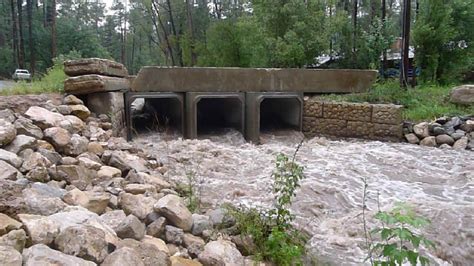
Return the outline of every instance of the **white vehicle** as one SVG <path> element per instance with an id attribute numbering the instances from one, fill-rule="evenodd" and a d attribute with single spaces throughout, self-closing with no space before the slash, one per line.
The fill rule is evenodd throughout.
<path id="1" fill-rule="evenodd" d="M 23 80 L 29 81 L 31 80 L 31 76 L 28 70 L 24 69 L 16 69 L 13 75 L 12 74 L 12 78 L 14 81 Z"/>

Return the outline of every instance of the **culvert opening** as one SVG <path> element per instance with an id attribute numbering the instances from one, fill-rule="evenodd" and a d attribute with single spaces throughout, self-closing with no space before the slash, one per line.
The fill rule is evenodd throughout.
<path id="1" fill-rule="evenodd" d="M 132 123 L 132 127 L 135 134 L 147 133 L 154 132 L 176 134 L 174 133 L 183 134 L 183 116 L 182 103 L 179 99 L 170 97 L 171 98 L 137 98 L 131 103 Z"/>
<path id="2" fill-rule="evenodd" d="M 231 128 L 239 131 L 243 134 L 243 105 L 240 99 L 236 98 L 202 98 L 197 104 L 197 135 L 218 134 L 225 133 Z"/>
<path id="3" fill-rule="evenodd" d="M 301 102 L 296 98 L 264 98 L 260 105 L 260 132 L 268 132 L 280 130 L 300 130 L 301 126 Z"/>

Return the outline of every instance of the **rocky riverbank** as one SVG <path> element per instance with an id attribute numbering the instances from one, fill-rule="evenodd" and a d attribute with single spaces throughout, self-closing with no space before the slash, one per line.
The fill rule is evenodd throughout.
<path id="1" fill-rule="evenodd" d="M 452 117 L 442 117 L 430 122 L 423 122 L 415 124 L 408 122 L 404 124 L 404 128 L 405 138 L 409 143 L 432 147 L 438 147 L 444 149 L 449 149 L 464 150 L 462 149 L 474 150 L 474 116 L 456 116 Z"/>
<path id="2" fill-rule="evenodd" d="M 176 184 L 165 179 L 163 175 L 167 170 L 158 157 L 149 154 L 120 138 L 113 137 L 109 118 L 105 115 L 91 114 L 79 99 L 73 96 L 66 96 L 60 104 L 50 102 L 42 107 L 32 105 L 23 114 L 7 109 L 0 110 L 0 222 L 0 265 L 9 265 L 206 265 L 252 265 L 252 259 L 243 257 L 229 236 L 215 234 L 214 228 L 222 226 L 226 216 L 223 209 L 210 210 L 207 214 L 191 213 L 186 206 L 185 201 L 175 190 Z"/>

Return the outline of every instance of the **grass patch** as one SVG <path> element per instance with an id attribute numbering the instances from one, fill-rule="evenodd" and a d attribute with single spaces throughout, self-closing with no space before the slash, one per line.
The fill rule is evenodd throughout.
<path id="1" fill-rule="evenodd" d="M 47 74 L 41 78 L 28 83 L 24 81 L 21 81 L 15 84 L 12 88 L 8 88 L 0 91 L 0 95 L 15 95 L 30 94 L 53 93 L 63 93 L 63 83 L 66 78 L 63 67 L 62 63 L 59 63 L 48 69 Z"/>
<path id="2" fill-rule="evenodd" d="M 461 106 L 453 104 L 449 102 L 449 93 L 454 85 L 434 85 L 426 84 L 404 90 L 400 88 L 397 81 L 389 81 L 381 83 L 376 83 L 367 93 L 349 94 L 334 94 L 321 96 L 322 99 L 338 101 L 379 103 L 390 103 L 404 105 L 403 115 L 404 119 L 412 121 L 431 120 L 444 115 L 474 115 L 474 106 Z"/>

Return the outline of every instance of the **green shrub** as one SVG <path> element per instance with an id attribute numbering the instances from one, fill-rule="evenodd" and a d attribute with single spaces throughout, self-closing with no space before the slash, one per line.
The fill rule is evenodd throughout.
<path id="1" fill-rule="evenodd" d="M 453 85 L 446 85 L 424 84 L 413 88 L 409 88 L 405 90 L 400 88 L 397 80 L 388 80 L 390 81 L 376 83 L 368 92 L 364 93 L 350 94 L 328 95 L 322 96 L 322 99 L 339 101 L 358 102 L 381 103 L 390 103 L 404 105 L 403 115 L 404 119 L 412 121 L 430 120 L 445 115 L 470 115 L 474 114 L 474 106 L 460 106 L 449 102 L 449 94 Z"/>
<path id="2" fill-rule="evenodd" d="M 420 216 L 416 215 L 412 208 L 405 204 L 400 203 L 395 208 L 388 212 L 380 211 L 374 217 L 381 222 L 381 227 L 374 228 L 371 232 L 372 240 L 377 236 L 377 240 L 371 242 L 369 250 L 368 260 L 370 260 L 372 265 L 401 265 L 407 262 L 414 266 L 419 262 L 422 266 L 429 264 L 429 259 L 419 254 L 419 249 L 423 246 L 426 248 L 434 247 L 433 243 L 422 235 L 415 233 L 415 230 L 429 224 L 428 220 Z"/>
<path id="3" fill-rule="evenodd" d="M 30 83 L 22 81 L 17 83 L 14 87 L 0 91 L 2 95 L 30 94 L 51 93 L 63 93 L 64 81 L 67 77 L 64 72 L 64 68 L 63 64 L 65 60 L 74 59 L 80 58 L 80 56 L 76 51 L 72 51 L 66 55 L 59 55 L 57 58 L 53 59 L 53 66 L 48 69 L 46 74 L 39 79 L 35 79 Z"/>
<path id="4" fill-rule="evenodd" d="M 303 167 L 299 165 L 295 162 L 295 157 L 299 147 L 291 160 L 284 154 L 277 155 L 276 162 L 276 168 L 272 175 L 274 180 L 273 187 L 273 191 L 275 195 L 274 207 L 268 210 L 260 208 L 232 207 L 227 207 L 230 215 L 236 220 L 236 228 L 239 234 L 251 237 L 255 245 L 254 255 L 257 260 L 268 260 L 273 262 L 277 265 L 301 265 L 304 252 L 304 246 L 306 239 L 298 230 L 293 227 L 291 223 L 294 218 L 289 209 L 292 199 L 296 194 L 296 190 L 299 186 L 300 181 L 304 178 L 303 171 Z"/>

